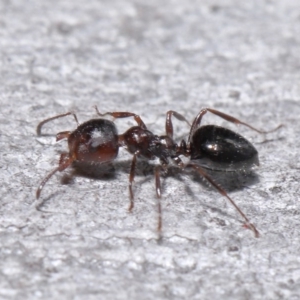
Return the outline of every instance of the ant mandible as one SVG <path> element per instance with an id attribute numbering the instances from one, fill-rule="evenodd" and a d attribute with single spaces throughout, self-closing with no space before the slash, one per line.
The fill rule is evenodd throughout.
<path id="1" fill-rule="evenodd" d="M 255 237 L 259 237 L 259 232 L 223 188 L 218 185 L 207 173 L 205 169 L 229 171 L 251 170 L 255 165 L 259 165 L 258 153 L 252 144 L 239 134 L 225 128 L 214 125 L 200 125 L 203 116 L 209 112 L 233 123 L 243 125 L 259 133 L 267 133 L 277 130 L 281 125 L 271 131 L 259 130 L 231 116 L 214 109 L 206 108 L 201 110 L 192 123 L 187 142 L 183 139 L 179 145 L 173 140 L 173 129 L 172 116 L 189 124 L 185 117 L 175 111 L 168 111 L 166 115 L 166 121 L 165 125 L 166 135 L 158 136 L 149 131 L 139 115 L 129 112 L 109 112 L 101 114 L 95 105 L 96 113 L 101 117 L 109 115 L 115 118 L 122 118 L 133 117 L 137 125 L 130 128 L 123 134 L 118 135 L 115 124 L 111 121 L 103 118 L 95 119 L 79 124 L 77 117 L 73 112 L 58 115 L 47 119 L 39 123 L 37 127 L 37 135 L 41 135 L 41 129 L 45 123 L 72 114 L 77 124 L 77 128 L 73 131 L 58 132 L 56 139 L 57 141 L 67 138 L 69 151 L 61 154 L 58 166 L 43 179 L 36 192 L 36 197 L 39 198 L 42 190 L 47 181 L 58 171 L 62 172 L 74 162 L 95 163 L 104 163 L 113 161 L 117 156 L 120 147 L 125 147 L 133 156 L 129 177 L 129 191 L 130 201 L 129 212 L 134 208 L 134 197 L 132 186 L 134 180 L 137 156 L 150 160 L 158 158 L 160 162 L 155 168 L 155 182 L 157 199 L 161 199 L 161 191 L 160 172 L 166 172 L 171 161 L 181 169 L 191 168 L 204 178 L 222 195 L 228 199 L 245 221 L 245 227 L 254 231 Z M 159 200 L 158 205 L 158 231 L 160 235 L 162 226 L 161 205 Z M 180 156 L 185 156 L 191 158 L 187 164 L 183 163 Z"/>

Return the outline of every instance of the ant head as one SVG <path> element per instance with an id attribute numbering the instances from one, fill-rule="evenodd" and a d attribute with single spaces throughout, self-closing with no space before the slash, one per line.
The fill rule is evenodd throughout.
<path id="1" fill-rule="evenodd" d="M 77 161 L 87 162 L 102 163 L 110 161 L 117 157 L 119 148 L 118 143 L 118 137 L 117 130 L 113 122 L 105 119 L 94 119 L 86 122 L 82 124 L 75 130 L 69 135 L 68 140 L 70 155 L 72 157 Z"/>

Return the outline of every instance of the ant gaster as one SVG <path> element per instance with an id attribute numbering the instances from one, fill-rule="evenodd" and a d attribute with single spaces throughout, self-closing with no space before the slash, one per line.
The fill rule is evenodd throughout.
<path id="1" fill-rule="evenodd" d="M 189 124 L 185 117 L 174 111 L 168 111 L 166 115 L 166 135 L 158 136 L 149 131 L 139 115 L 128 112 L 109 112 L 101 114 L 95 105 L 96 113 L 101 117 L 109 115 L 115 118 L 122 118 L 133 117 L 137 125 L 130 128 L 123 134 L 118 135 L 116 127 L 112 121 L 105 119 L 92 119 L 79 125 L 76 115 L 72 112 L 58 115 L 47 119 L 39 123 L 37 127 L 37 134 L 41 136 L 41 130 L 44 124 L 55 119 L 70 115 L 72 114 L 78 126 L 74 131 L 59 132 L 56 137 L 57 141 L 67 138 L 69 151 L 61 154 L 58 166 L 47 175 L 40 184 L 35 196 L 39 198 L 42 189 L 51 176 L 58 171 L 62 171 L 71 166 L 73 162 L 102 163 L 113 161 L 117 156 L 119 147 L 125 147 L 133 156 L 129 177 L 129 191 L 130 201 L 129 212 L 134 208 L 134 197 L 132 186 L 134 179 L 137 156 L 151 160 L 158 157 L 160 163 L 155 168 L 155 182 L 157 199 L 161 199 L 161 192 L 160 173 L 167 171 L 170 160 L 181 169 L 192 168 L 212 185 L 222 195 L 228 199 L 245 221 L 245 226 L 254 232 L 255 237 L 259 237 L 259 232 L 242 211 L 229 196 L 224 189 L 217 184 L 207 173 L 205 169 L 228 171 L 251 170 L 255 165 L 259 166 L 258 152 L 250 142 L 240 135 L 228 129 L 214 125 L 206 125 L 200 126 L 202 118 L 208 111 L 230 122 L 243 125 L 259 133 L 267 133 L 222 112 L 208 108 L 202 109 L 192 123 L 187 142 L 183 139 L 179 145 L 173 140 L 173 131 L 172 116 Z M 161 205 L 158 201 L 158 231 L 160 235 L 162 225 L 161 210 Z M 183 163 L 180 156 L 185 156 L 191 158 L 187 164 Z M 281 125 L 274 129 L 278 129 Z"/>

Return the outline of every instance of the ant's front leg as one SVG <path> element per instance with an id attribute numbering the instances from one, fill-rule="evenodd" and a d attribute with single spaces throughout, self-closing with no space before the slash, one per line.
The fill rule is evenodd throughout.
<path id="1" fill-rule="evenodd" d="M 42 190 L 46 183 L 55 173 L 59 171 L 60 172 L 64 171 L 67 168 L 73 163 L 74 159 L 70 157 L 69 153 L 62 153 L 60 157 L 59 164 L 56 168 L 51 171 L 42 181 L 38 187 L 37 191 L 36 192 L 36 198 L 38 199 L 40 196 Z"/>
<path id="2" fill-rule="evenodd" d="M 147 129 L 146 125 L 144 123 L 140 117 L 140 116 L 133 113 L 127 112 L 107 112 L 103 114 L 99 112 L 98 107 L 96 106 L 94 106 L 95 109 L 97 114 L 100 116 L 104 116 L 109 115 L 115 118 L 122 118 L 133 117 L 136 122 L 137 122 L 138 126 L 139 126 L 143 129 Z"/>

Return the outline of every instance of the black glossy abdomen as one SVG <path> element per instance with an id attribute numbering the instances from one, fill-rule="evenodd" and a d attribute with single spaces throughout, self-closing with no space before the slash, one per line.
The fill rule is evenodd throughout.
<path id="1" fill-rule="evenodd" d="M 240 135 L 228 129 L 213 125 L 205 125 L 196 130 L 191 140 L 191 160 L 198 160 L 199 165 L 209 169 L 218 170 L 236 171 L 237 170 L 246 170 L 251 169 L 255 165 L 259 165 L 258 152 L 250 142 Z"/>

